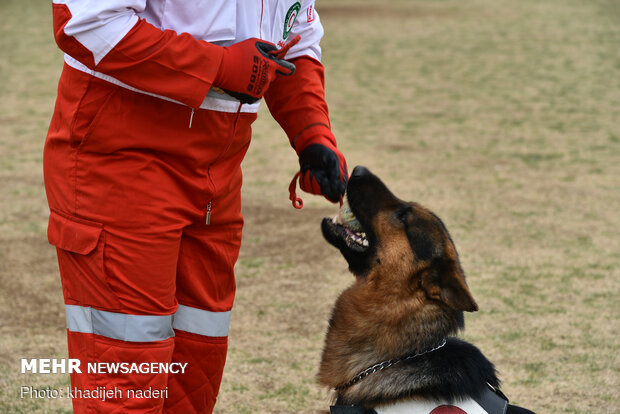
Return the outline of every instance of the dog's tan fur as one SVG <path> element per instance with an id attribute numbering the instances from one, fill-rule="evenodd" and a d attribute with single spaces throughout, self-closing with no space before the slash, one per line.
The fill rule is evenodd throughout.
<path id="1" fill-rule="evenodd" d="M 403 224 L 392 219 L 396 206 L 382 209 L 371 222 L 376 238 L 377 249 L 372 268 L 364 278 L 357 278 L 353 285 L 342 293 L 335 304 L 325 344 L 319 375 L 320 383 L 331 388 L 346 383 L 359 372 L 380 361 L 401 357 L 414 350 L 422 350 L 432 346 L 438 332 L 448 333 L 454 330 L 456 322 L 447 308 L 471 311 L 477 310 L 477 306 L 466 284 L 455 247 L 447 232 L 436 216 L 419 204 L 408 203 L 412 211 L 408 218 L 410 226 L 418 225 L 422 220 L 432 244 L 432 260 L 419 260 L 412 249 Z M 366 393 L 364 384 L 358 384 L 343 391 L 354 400 L 357 393 Z"/>

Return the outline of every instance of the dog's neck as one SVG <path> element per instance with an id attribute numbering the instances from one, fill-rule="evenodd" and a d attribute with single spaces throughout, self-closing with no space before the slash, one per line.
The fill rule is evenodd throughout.
<path id="1" fill-rule="evenodd" d="M 350 299 L 356 303 L 366 303 L 356 296 L 355 286 L 343 293 L 336 303 L 329 326 L 319 374 L 319 381 L 332 389 L 347 383 L 366 368 L 386 360 L 401 358 L 433 348 L 448 336 L 456 334 L 463 325 L 462 313 L 447 309 L 432 309 L 432 316 L 422 313 L 398 311 L 399 315 L 409 315 L 404 318 L 389 320 L 391 311 L 390 307 L 369 309 L 361 307 L 355 312 L 342 312 L 341 308 L 351 309 Z M 368 332 L 367 326 L 372 326 L 373 332 Z M 443 317 L 437 317 L 438 312 L 442 313 Z M 360 320 L 365 321 L 361 325 Z"/>
<path id="2" fill-rule="evenodd" d="M 442 348 L 446 345 L 447 341 L 444 337 L 442 341 L 432 348 L 396 359 L 392 359 L 380 362 L 372 366 L 367 368 L 345 384 L 334 387 L 336 391 L 343 391 L 364 379 L 368 376 L 392 367 L 396 365 L 410 361 L 416 358 L 419 358 L 429 353 L 434 352 Z"/>
<path id="3" fill-rule="evenodd" d="M 401 401 L 412 399 L 438 399 L 456 400 L 468 397 L 476 398 L 489 384 L 498 389 L 499 384 L 494 367 L 475 346 L 455 338 L 448 338 L 446 345 L 441 348 L 383 370 L 375 372 L 347 388 L 336 391 L 337 404 L 347 405 L 352 404 L 371 407 L 380 402 L 383 403 Z"/>

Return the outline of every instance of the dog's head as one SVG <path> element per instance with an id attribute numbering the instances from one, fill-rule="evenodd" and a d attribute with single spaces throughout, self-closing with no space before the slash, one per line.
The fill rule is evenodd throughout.
<path id="1" fill-rule="evenodd" d="M 426 295 L 426 300 L 434 303 L 438 302 L 455 310 L 475 312 L 478 308 L 467 287 L 455 246 L 444 224 L 434 213 L 414 202 L 405 202 L 394 196 L 381 180 L 365 168 L 359 166 L 354 169 L 347 187 L 347 203 L 336 217 L 323 219 L 322 230 L 327 241 L 339 249 L 346 260 L 352 273 L 361 279 L 372 279 L 376 283 L 395 285 L 406 291 L 422 289 Z"/>
<path id="2" fill-rule="evenodd" d="M 349 377 L 351 373 L 385 359 L 394 358 L 435 344 L 437 340 L 454 333 L 463 326 L 463 311 L 476 311 L 478 307 L 468 288 L 455 246 L 445 226 L 437 216 L 417 203 L 404 201 L 396 197 L 379 178 L 363 167 L 356 167 L 349 179 L 346 198 L 348 202 L 336 217 L 323 219 L 322 229 L 325 239 L 340 250 L 356 279 L 355 283 L 340 295 L 333 312 L 319 376 L 322 383 L 332 386 Z"/>

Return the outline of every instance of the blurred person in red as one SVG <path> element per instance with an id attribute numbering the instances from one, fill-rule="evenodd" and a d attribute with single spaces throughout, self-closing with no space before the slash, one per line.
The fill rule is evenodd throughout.
<path id="1" fill-rule="evenodd" d="M 319 44 L 323 31 L 313 0 L 265 0 L 250 2 L 223 0 L 188 1 L 170 0 L 53 0 L 53 24 L 56 43 L 66 53 L 55 108 L 44 149 L 44 176 L 50 211 L 48 238 L 57 250 L 66 309 L 69 357 L 81 359 L 82 373 L 71 374 L 72 387 L 82 390 L 120 389 L 122 397 L 103 399 L 74 398 L 74 412 L 123 413 L 137 412 L 211 413 L 216 400 L 226 356 L 229 322 L 235 292 L 234 267 L 239 251 L 243 224 L 240 195 L 242 176 L 240 165 L 250 143 L 251 127 L 263 96 L 274 118 L 281 124 L 300 160 L 300 188 L 336 202 L 343 196 L 347 178 L 346 162 L 331 131 L 324 94 L 324 75 Z M 188 363 L 183 373 L 96 373 L 85 370 L 88 362 Z M 126 390 L 165 389 L 167 398 L 130 398 Z"/>

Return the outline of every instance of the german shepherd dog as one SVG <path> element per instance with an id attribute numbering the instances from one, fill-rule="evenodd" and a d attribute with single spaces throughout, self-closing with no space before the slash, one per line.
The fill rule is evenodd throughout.
<path id="1" fill-rule="evenodd" d="M 322 232 L 327 241 L 340 250 L 356 278 L 354 283 L 340 295 L 335 304 L 327 332 L 318 378 L 320 383 L 335 390 L 334 405 L 330 408 L 333 414 L 360 413 L 493 414 L 534 414 L 528 410 L 508 404 L 507 398 L 501 393 L 495 367 L 475 346 L 452 336 L 465 327 L 463 311 L 474 312 L 479 308 L 468 288 L 455 246 L 445 226 L 437 216 L 417 203 L 401 201 L 369 170 L 359 166 L 354 169 L 347 186 L 346 201 L 336 217 L 323 219 Z"/>

